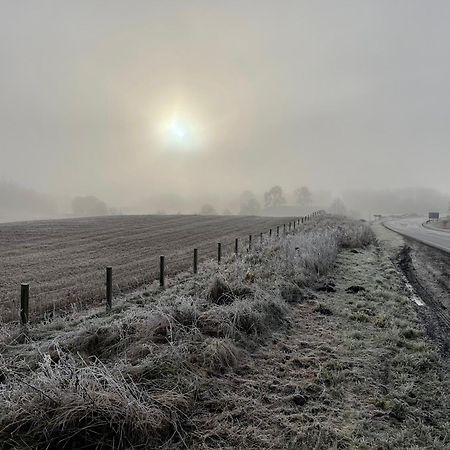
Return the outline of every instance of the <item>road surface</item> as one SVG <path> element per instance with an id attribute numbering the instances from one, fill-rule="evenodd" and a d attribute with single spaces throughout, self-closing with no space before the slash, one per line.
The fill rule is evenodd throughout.
<path id="1" fill-rule="evenodd" d="M 450 233 L 447 231 L 439 231 L 424 227 L 423 224 L 427 219 L 422 217 L 420 218 L 399 218 L 385 221 L 384 225 L 388 228 L 401 234 L 426 244 L 444 251 L 450 254 Z"/>

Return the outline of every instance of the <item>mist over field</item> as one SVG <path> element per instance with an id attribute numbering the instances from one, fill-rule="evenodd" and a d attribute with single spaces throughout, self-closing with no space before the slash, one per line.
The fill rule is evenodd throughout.
<path id="1" fill-rule="evenodd" d="M 199 1 L 68 2 L 42 1 L 38 3 L 3 1 L 0 30 L 0 220 L 128 213 L 276 213 L 264 199 L 274 185 L 283 188 L 283 205 L 330 208 L 332 204 L 365 218 L 374 213 L 422 212 L 431 209 L 446 210 L 450 193 L 449 77 L 450 73 L 450 3 L 440 0 L 425 2 L 416 0 L 284 1 L 233 1 L 221 2 Z M 311 196 L 299 201 L 295 191 L 307 186 Z M 251 197 L 260 207 L 246 208 Z"/>

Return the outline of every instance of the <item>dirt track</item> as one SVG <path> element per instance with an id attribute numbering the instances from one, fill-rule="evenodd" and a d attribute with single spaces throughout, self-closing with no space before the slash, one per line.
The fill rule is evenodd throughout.
<path id="1" fill-rule="evenodd" d="M 412 287 L 414 292 L 425 305 L 417 307 L 417 312 L 424 326 L 428 336 L 437 344 L 442 355 L 448 357 L 450 353 L 450 279 L 449 275 L 450 261 L 450 254 L 424 244 L 391 231 L 379 224 L 375 226 L 380 240 L 390 249 L 391 258 L 393 262 L 404 275 Z"/>
<path id="2" fill-rule="evenodd" d="M 419 314 L 430 337 L 437 342 L 442 353 L 448 356 L 450 353 L 450 301 L 449 297 L 450 287 L 449 269 L 450 267 L 450 255 L 446 253 L 409 239 L 405 239 L 406 244 L 398 255 L 398 262 L 399 266 L 419 296 L 426 304 L 428 308 L 419 308 Z"/>
<path id="3" fill-rule="evenodd" d="M 74 303 L 98 303 L 104 297 L 104 270 L 107 265 L 113 266 L 115 292 L 124 292 L 156 279 L 158 272 L 158 257 L 165 254 L 168 275 L 191 268 L 193 248 L 198 247 L 200 260 L 217 255 L 217 242 L 222 242 L 222 252 L 224 256 L 234 251 L 234 238 L 241 237 L 241 248 L 246 245 L 249 234 L 257 235 L 292 219 L 289 218 L 239 217 L 232 216 L 125 216 L 0 224 L 0 248 L 1 256 L 0 285 L 1 319 L 6 320 L 16 319 L 19 305 L 20 282 L 30 282 L 32 315 Z"/>

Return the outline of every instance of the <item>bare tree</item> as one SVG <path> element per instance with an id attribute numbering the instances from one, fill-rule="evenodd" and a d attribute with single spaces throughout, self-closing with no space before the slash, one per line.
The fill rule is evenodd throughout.
<path id="1" fill-rule="evenodd" d="M 201 207 L 200 214 L 203 215 L 217 215 L 217 212 L 215 208 L 210 204 L 205 204 Z"/>
<path id="2" fill-rule="evenodd" d="M 72 201 L 72 210 L 75 215 L 82 216 L 100 216 L 108 214 L 108 208 L 106 203 L 94 196 L 87 196 L 83 197 L 77 196 Z"/>
<path id="3" fill-rule="evenodd" d="M 57 214 L 57 207 L 56 203 L 52 197 L 24 187 L 14 183 L 0 180 L 0 217 L 9 218 L 23 218 L 45 216 L 52 216 Z"/>
<path id="4" fill-rule="evenodd" d="M 277 185 L 274 185 L 269 191 L 264 194 L 264 201 L 265 207 L 273 207 L 280 206 L 286 204 L 286 201 L 281 187 Z"/>
<path id="5" fill-rule="evenodd" d="M 305 186 L 302 186 L 294 191 L 295 201 L 295 203 L 301 206 L 307 206 L 311 204 L 312 202 L 312 194 L 309 189 Z"/>
<path id="6" fill-rule="evenodd" d="M 241 196 L 240 215 L 258 215 L 261 210 L 261 206 L 255 195 L 250 191 L 244 191 Z"/>

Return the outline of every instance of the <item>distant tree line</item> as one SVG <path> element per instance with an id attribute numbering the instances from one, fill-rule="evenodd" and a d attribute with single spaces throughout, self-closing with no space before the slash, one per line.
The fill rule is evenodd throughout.
<path id="1" fill-rule="evenodd" d="M 252 191 L 249 190 L 243 191 L 238 200 L 239 206 L 236 212 L 240 215 L 259 215 L 265 209 L 269 210 L 287 205 L 288 203 L 286 195 L 281 186 L 275 185 L 265 192 L 264 191 L 262 203 Z M 303 186 L 298 188 L 294 191 L 292 196 L 294 205 L 303 207 L 307 207 L 311 205 L 314 197 L 308 187 Z M 210 203 L 205 203 L 200 209 L 199 214 L 204 215 L 214 215 L 218 213 L 215 207 Z M 225 208 L 221 214 L 225 215 L 233 214 L 229 208 Z"/>
<path id="2" fill-rule="evenodd" d="M 16 220 L 51 217 L 57 214 L 57 206 L 55 200 L 50 196 L 22 186 L 12 182 L 0 180 L 0 220 Z"/>
<path id="3" fill-rule="evenodd" d="M 108 215 L 110 212 L 105 202 L 101 200 L 94 196 L 76 196 L 72 201 L 72 211 L 74 215 L 79 216 L 99 216 Z"/>

